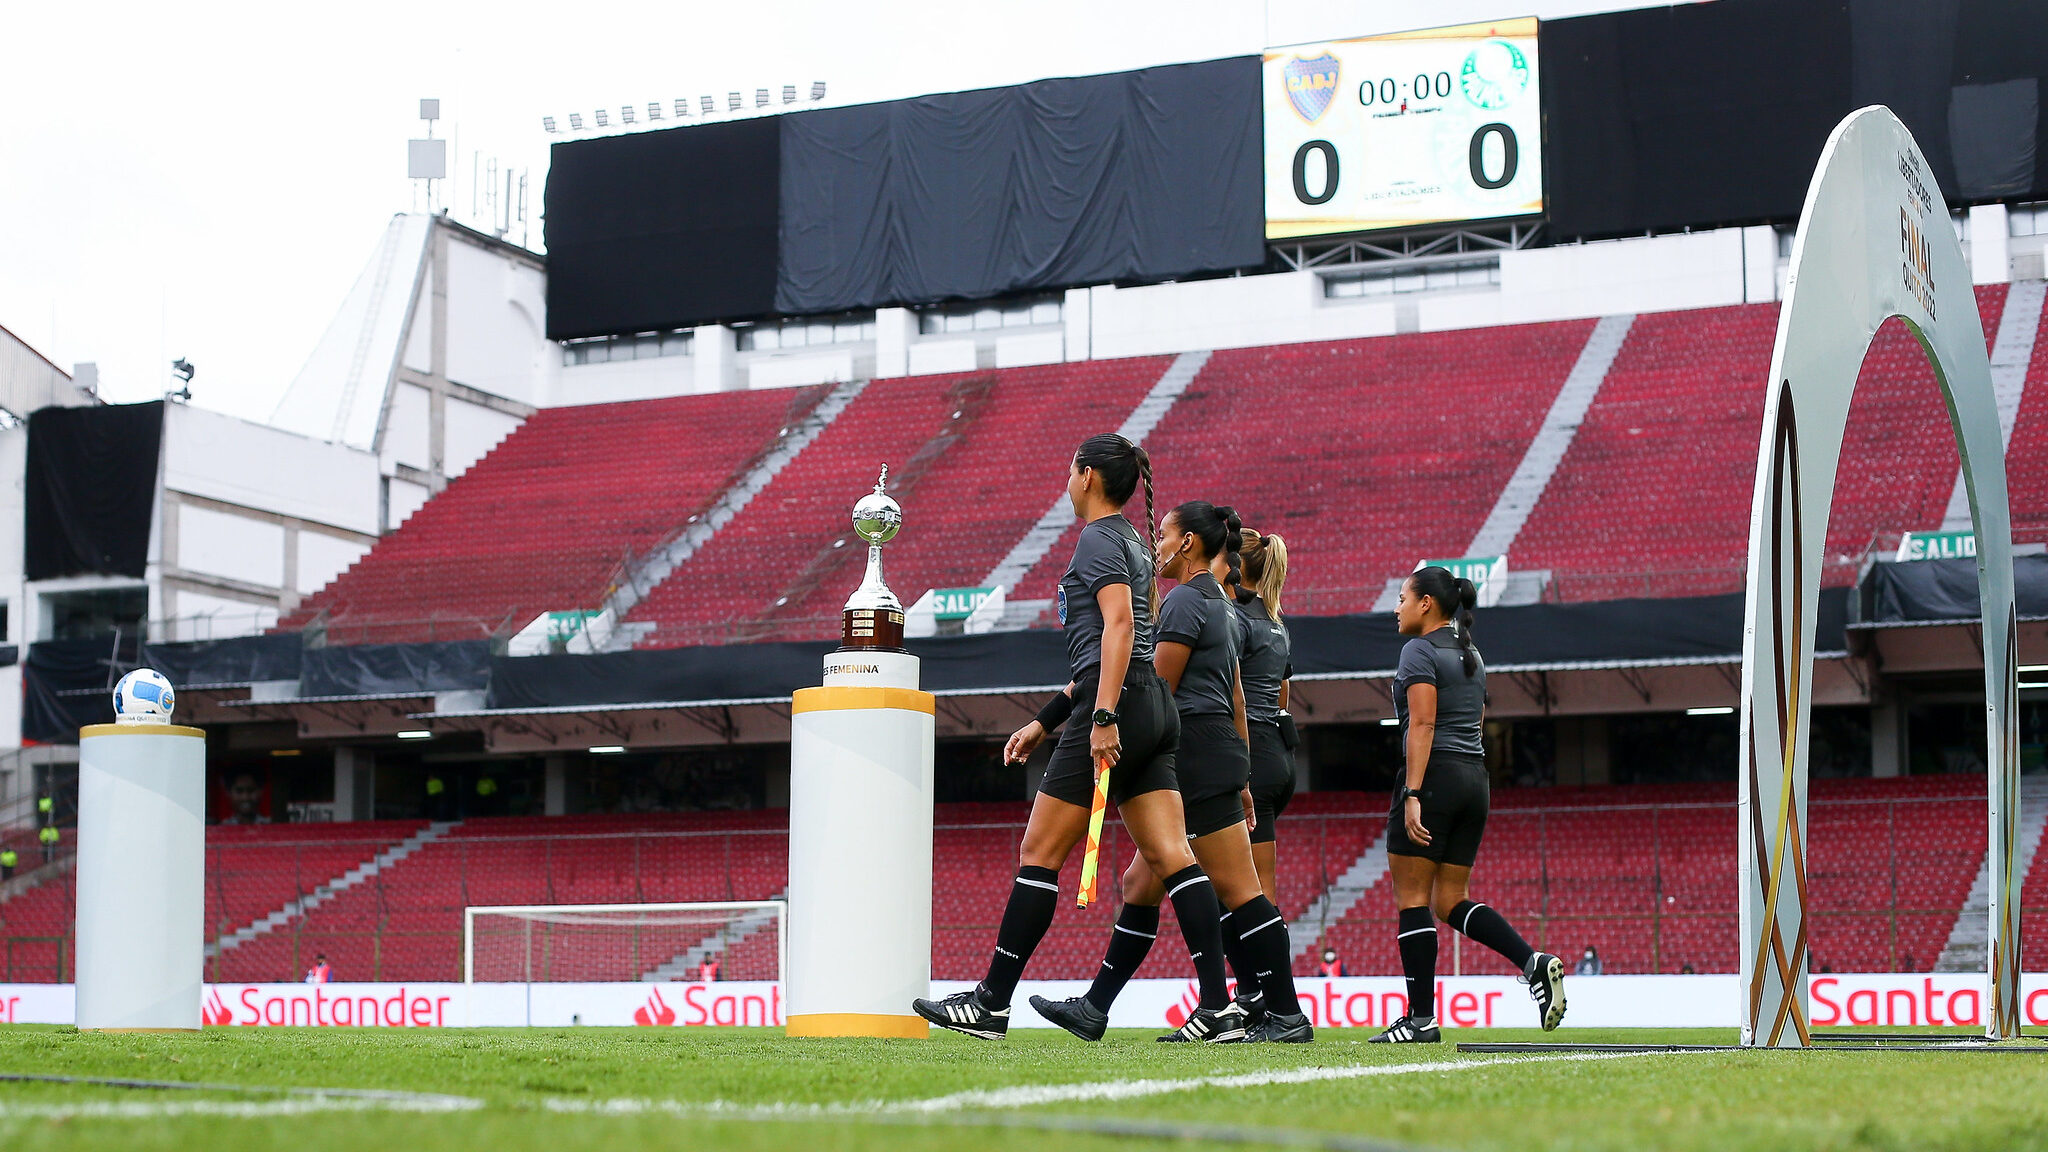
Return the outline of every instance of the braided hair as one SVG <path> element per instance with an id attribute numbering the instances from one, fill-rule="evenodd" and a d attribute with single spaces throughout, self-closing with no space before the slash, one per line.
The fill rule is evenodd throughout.
<path id="1" fill-rule="evenodd" d="M 1120 508 L 1128 502 L 1142 481 L 1145 496 L 1147 528 L 1146 545 L 1150 549 L 1158 538 L 1154 508 L 1154 489 L 1152 465 L 1145 450 L 1118 433 L 1104 433 L 1089 437 L 1077 449 L 1074 458 L 1075 469 L 1094 469 L 1102 479 L 1104 495 Z M 1156 575 L 1148 590 L 1148 611 L 1157 611 L 1159 596 Z"/>
<path id="2" fill-rule="evenodd" d="M 1417 597 L 1428 596 L 1449 616 L 1453 618 L 1464 671 L 1468 679 L 1474 676 L 1478 665 L 1478 656 L 1472 642 L 1473 614 L 1477 599 L 1476 585 L 1468 579 L 1453 576 L 1449 570 L 1441 566 L 1431 565 L 1416 570 L 1409 578 Z"/>

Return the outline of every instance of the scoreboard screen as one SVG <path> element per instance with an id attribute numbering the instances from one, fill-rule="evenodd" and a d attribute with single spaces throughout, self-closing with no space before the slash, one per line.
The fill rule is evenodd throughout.
<path id="1" fill-rule="evenodd" d="M 1268 50 L 1263 67 L 1267 239 L 1318 236 L 1446 222 L 1539 214 L 1544 210 L 1536 18 L 1516 19 Z"/>

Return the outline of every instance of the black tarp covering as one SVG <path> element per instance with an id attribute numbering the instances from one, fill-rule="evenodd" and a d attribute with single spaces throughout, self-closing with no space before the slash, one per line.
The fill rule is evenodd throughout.
<path id="1" fill-rule="evenodd" d="M 2048 79 L 2048 25 L 2038 0 L 1721 0 L 1545 21 L 1539 33 L 1544 79 L 1546 197 L 1552 232 L 1560 238 L 1626 235 L 1651 230 L 1797 219 L 1815 163 L 1833 126 L 1855 109 L 1877 103 L 1890 107 L 1914 134 L 1950 203 L 2048 196 L 2048 118 L 2041 109 Z"/>
<path id="2" fill-rule="evenodd" d="M 581 656 L 502 657 L 492 661 L 489 708 L 526 708 L 788 696 L 794 689 L 816 684 L 827 644 L 778 643 Z M 1744 597 L 1726 596 L 1490 609 L 1480 613 L 1476 635 L 1490 665 L 1739 655 Z M 913 640 L 908 646 L 922 661 L 922 686 L 932 691 L 1038 687 L 1066 682 L 1064 637 L 1052 630 Z M 1377 672 L 1394 668 L 1402 641 L 1390 613 L 1366 616 L 1289 618 L 1297 674 Z M 1822 651 L 1842 649 L 1850 591 L 1832 588 L 1821 595 L 1816 646 Z"/>
<path id="3" fill-rule="evenodd" d="M 486 688 L 491 678 L 491 646 L 488 640 L 450 642 L 343 646 L 307 649 L 302 654 L 299 695 L 306 697 L 449 691 Z"/>
<path id="4" fill-rule="evenodd" d="M 132 642 L 117 656 L 113 638 L 41 641 L 30 645 L 23 666 L 23 691 L 22 736 L 25 742 L 76 744 L 80 727 L 91 724 L 114 722 L 110 685 L 119 677 L 109 669 L 118 657 L 133 658 Z"/>
<path id="5" fill-rule="evenodd" d="M 1980 615 L 1977 567 L 1975 559 L 1954 559 L 1875 564 L 1861 585 L 1861 620 L 1870 623 L 1941 620 L 1976 620 Z M 2035 555 L 2014 557 L 2015 597 L 2019 617 L 2048 617 L 2048 556 Z"/>
<path id="6" fill-rule="evenodd" d="M 1724 0 L 1711 4 L 1676 5 L 1543 22 L 1539 34 L 1544 106 L 1546 201 L 1553 234 L 1562 237 L 1609 236 L 1696 225 L 1797 218 L 1819 153 L 1835 124 L 1852 109 L 1848 6 L 1840 0 Z"/>
<path id="7" fill-rule="evenodd" d="M 1475 625 L 1475 637 L 1489 665 L 1642 660 L 1737 655 L 1742 651 L 1744 596 L 1736 594 L 1712 597 L 1628 600 L 1578 604 L 1544 604 L 1479 611 Z M 1296 674 L 1352 672 L 1393 668 L 1404 640 L 1396 631 L 1392 613 L 1290 621 Z M 1818 608 L 1816 648 L 1823 652 L 1843 649 L 1849 602 L 1848 589 L 1823 589 Z"/>
<path id="8" fill-rule="evenodd" d="M 153 516 L 164 406 L 161 401 L 130 405 L 40 409 L 30 415 L 24 498 L 24 567 L 27 580 L 39 580 L 89 574 L 144 577 Z"/>
<path id="9" fill-rule="evenodd" d="M 775 305 L 783 313 L 814 313 L 1120 281 L 1153 281 L 1261 265 L 1264 261 L 1260 58 L 1252 56 L 801 113 L 782 118 L 780 266 Z"/>
<path id="10" fill-rule="evenodd" d="M 587 656 L 558 655 L 494 659 L 487 703 L 492 709 L 788 696 L 795 688 L 818 682 L 821 659 L 830 646 L 816 643 L 767 643 L 759 644 L 628 652 Z"/>
<path id="11" fill-rule="evenodd" d="M 775 300 L 780 117 L 762 117 L 717 124 L 554 144 L 546 191 L 545 236 L 548 250 L 547 335 L 553 339 L 664 329 L 769 313 Z"/>
<path id="12" fill-rule="evenodd" d="M 301 673 L 303 642 L 300 633 L 282 633 L 204 641 L 145 645 L 141 663 L 163 674 L 177 688 L 299 679 Z"/>

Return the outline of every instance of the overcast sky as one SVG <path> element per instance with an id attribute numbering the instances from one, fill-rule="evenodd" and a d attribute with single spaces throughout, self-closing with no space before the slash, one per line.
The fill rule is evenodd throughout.
<path id="1" fill-rule="evenodd" d="M 11 48 L 0 87 L 0 324 L 62 366 L 97 361 L 104 395 L 119 402 L 154 398 L 167 387 L 169 360 L 182 355 L 197 365 L 196 403 L 253 418 L 266 418 L 340 303 L 389 217 L 419 203 L 405 172 L 406 139 L 422 134 L 418 98 L 440 97 L 453 181 L 441 199 L 460 218 L 469 216 L 473 157 L 530 170 L 531 245 L 540 247 L 539 207 L 549 144 L 540 118 L 621 106 L 741 90 L 825 81 L 833 105 L 1257 52 L 1265 46 L 1528 14 L 1551 17 L 1640 5 L 1623 3 L 1323 0 L 995 0 L 946 5 L 890 0 L 683 0 L 657 4 L 439 5 L 421 0 L 360 0 L 347 6 L 260 4 L 11 5 L 6 23 Z"/>

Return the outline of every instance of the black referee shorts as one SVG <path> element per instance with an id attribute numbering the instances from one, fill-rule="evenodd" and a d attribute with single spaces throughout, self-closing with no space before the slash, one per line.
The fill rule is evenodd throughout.
<path id="1" fill-rule="evenodd" d="M 1238 734 L 1231 716 L 1204 714 L 1181 717 L 1181 739 L 1175 769 L 1183 799 L 1186 829 L 1191 838 L 1207 835 L 1245 821 L 1241 795 L 1249 779 L 1250 764 L 1247 746 Z"/>
<path id="2" fill-rule="evenodd" d="M 1255 843 L 1276 841 L 1276 821 L 1290 803 L 1295 791 L 1296 777 L 1294 761 L 1283 742 L 1278 724 L 1254 720 L 1249 723 L 1250 742 L 1250 786 L 1253 798 L 1256 822 L 1249 839 Z"/>
<path id="3" fill-rule="evenodd" d="M 1432 751 L 1420 792 L 1421 822 L 1432 838 L 1428 845 L 1417 845 L 1407 836 L 1402 803 L 1392 805 L 1386 850 L 1389 854 L 1424 858 L 1441 864 L 1472 867 L 1484 832 L 1489 810 L 1489 782 L 1482 758 Z"/>
<path id="4" fill-rule="evenodd" d="M 1129 798 L 1152 791 L 1177 789 L 1176 756 L 1181 733 L 1178 714 L 1166 685 L 1149 662 L 1133 668 L 1127 676 L 1119 704 L 1120 759 L 1110 773 L 1109 799 L 1120 805 Z M 1083 807 L 1091 807 L 1095 784 L 1095 768 L 1089 744 L 1098 682 L 1092 679 L 1076 685 L 1076 710 L 1063 726 L 1039 789 L 1045 795 Z"/>

